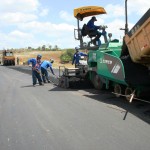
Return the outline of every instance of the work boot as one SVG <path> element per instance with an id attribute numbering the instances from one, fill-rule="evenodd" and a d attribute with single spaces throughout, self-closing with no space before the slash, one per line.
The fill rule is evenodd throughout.
<path id="1" fill-rule="evenodd" d="M 39 84 L 40 85 L 44 85 L 41 81 Z"/>
<path id="2" fill-rule="evenodd" d="M 49 79 L 48 82 L 49 83 L 51 83 Z"/>

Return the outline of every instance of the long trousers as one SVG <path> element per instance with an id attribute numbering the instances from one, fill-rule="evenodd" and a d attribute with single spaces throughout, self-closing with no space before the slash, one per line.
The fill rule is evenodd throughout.
<path id="1" fill-rule="evenodd" d="M 42 83 L 42 81 L 40 73 L 36 72 L 38 71 L 32 70 L 32 78 L 33 84 L 34 86 L 37 82 L 37 79 L 40 85 Z"/>
<path id="2" fill-rule="evenodd" d="M 41 68 L 42 78 L 43 82 L 46 82 L 46 80 L 49 81 L 48 73 L 47 69 L 46 69 L 42 67 Z"/>

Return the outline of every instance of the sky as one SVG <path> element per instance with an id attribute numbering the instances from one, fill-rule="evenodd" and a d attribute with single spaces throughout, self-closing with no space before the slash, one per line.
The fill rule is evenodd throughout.
<path id="1" fill-rule="evenodd" d="M 77 27 L 77 21 L 73 14 L 74 8 L 85 6 L 100 6 L 105 8 L 107 14 L 100 15 L 96 15 L 97 20 L 94 25 L 107 25 L 107 33 L 112 33 L 112 39 L 117 39 L 121 40 L 125 32 L 118 29 L 124 28 L 125 24 L 125 10 L 124 6 L 125 4 L 125 0 L 0 0 L 0 50 L 7 49 L 11 49 L 11 48 L 15 49 L 31 47 L 36 48 L 40 47 L 44 45 L 47 47 L 52 46 L 52 47 L 57 46 L 62 49 L 69 48 L 73 48 L 78 45 L 79 45 L 79 41 L 75 40 L 74 35 L 74 31 Z M 128 0 L 128 25 L 130 30 L 134 25 L 143 15 L 150 7 L 150 0 Z M 88 22 L 91 17 L 86 17 L 88 18 L 84 18 L 80 24 L 81 28 L 83 24 Z M 86 41 L 90 39 L 85 39 Z"/>

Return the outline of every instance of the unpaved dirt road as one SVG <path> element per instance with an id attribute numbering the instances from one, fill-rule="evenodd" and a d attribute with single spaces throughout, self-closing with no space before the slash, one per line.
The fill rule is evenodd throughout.
<path id="1" fill-rule="evenodd" d="M 149 112 L 150 108 L 149 104 L 142 103 L 134 101 L 130 104 L 122 98 L 115 98 L 114 95 L 107 91 L 102 92 L 92 89 L 63 89 L 58 87 L 53 84 L 46 84 L 43 86 L 32 87 L 31 75 L 24 72 L 24 73 L 4 66 L 0 66 L 0 83 L 1 87 L 0 94 L 0 150 L 150 150 L 150 119 Z"/>

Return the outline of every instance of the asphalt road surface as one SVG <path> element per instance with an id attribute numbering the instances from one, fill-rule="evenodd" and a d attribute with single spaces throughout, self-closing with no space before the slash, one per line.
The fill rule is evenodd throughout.
<path id="1" fill-rule="evenodd" d="M 107 91 L 102 92 L 92 89 L 63 89 L 52 84 L 46 84 L 43 86 L 39 86 L 33 87 L 32 84 L 31 75 L 26 73 L 22 72 L 2 66 L 0 66 L 0 83 L 1 87 L 0 94 L 0 150 L 150 150 L 150 117 L 147 113 L 150 107 L 149 104 L 145 104 L 137 102 L 134 102 L 130 104 L 122 98 L 115 98 L 114 95 Z"/>

